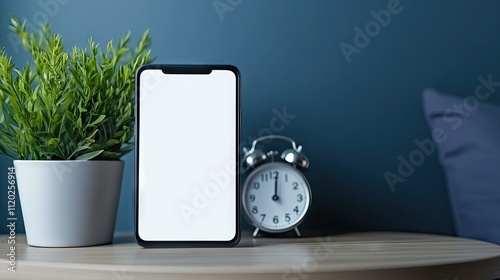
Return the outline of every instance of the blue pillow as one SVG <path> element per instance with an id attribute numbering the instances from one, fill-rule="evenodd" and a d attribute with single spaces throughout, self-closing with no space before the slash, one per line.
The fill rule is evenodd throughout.
<path id="1" fill-rule="evenodd" d="M 485 103 L 490 96 L 489 88 L 479 88 L 475 94 L 465 97 L 457 97 L 443 94 L 432 89 L 424 89 L 423 94 L 423 103 L 425 114 L 437 147 L 438 156 L 446 176 L 449 196 L 458 236 L 482 240 L 500 244 L 500 107 Z"/>

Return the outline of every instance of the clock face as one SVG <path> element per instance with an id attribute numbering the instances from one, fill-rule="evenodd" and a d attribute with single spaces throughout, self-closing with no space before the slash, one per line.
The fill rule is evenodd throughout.
<path id="1" fill-rule="evenodd" d="M 262 165 L 250 173 L 244 184 L 243 191 L 243 206 L 246 213 L 252 224 L 267 232 L 283 232 L 291 229 L 299 225 L 302 221 L 309 207 L 311 199 L 311 194 L 309 184 L 303 175 L 295 168 L 287 164 L 279 162 L 273 162 Z"/>

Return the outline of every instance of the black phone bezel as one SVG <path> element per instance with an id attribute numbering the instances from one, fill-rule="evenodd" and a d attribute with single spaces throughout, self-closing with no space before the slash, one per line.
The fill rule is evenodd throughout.
<path id="1" fill-rule="evenodd" d="M 135 130 L 134 170 L 135 176 L 134 185 L 135 195 L 134 212 L 135 216 L 134 223 L 134 233 L 136 241 L 140 246 L 147 248 L 170 247 L 229 247 L 236 246 L 239 242 L 241 237 L 240 190 L 240 175 L 239 164 L 241 115 L 240 100 L 240 72 L 238 68 L 232 65 L 190 65 L 148 64 L 140 67 L 136 72 L 135 89 L 135 106 L 134 110 L 135 116 Z M 235 154 L 236 194 L 236 228 L 235 235 L 231 240 L 225 241 L 199 241 L 195 240 L 189 241 L 163 240 L 143 240 L 139 235 L 138 227 L 139 195 L 139 163 L 140 121 L 140 76 L 142 72 L 151 69 L 157 70 L 159 69 L 168 74 L 208 74 L 215 70 L 228 70 L 234 73 L 236 77 L 236 90 L 235 88 L 236 97 L 235 112 L 236 120 L 235 124 L 236 128 L 236 150 Z"/>

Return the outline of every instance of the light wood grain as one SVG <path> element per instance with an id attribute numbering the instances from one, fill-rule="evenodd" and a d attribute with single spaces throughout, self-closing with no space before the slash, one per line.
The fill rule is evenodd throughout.
<path id="1" fill-rule="evenodd" d="M 357 233 L 315 238 L 301 238 L 287 239 L 265 238 L 252 239 L 247 232 L 240 245 L 232 248 L 144 249 L 134 243 L 130 236 L 115 237 L 115 244 L 94 247 L 74 248 L 39 248 L 27 246 L 24 235 L 16 235 L 17 243 L 16 253 L 17 273 L 7 271 L 6 255 L 8 247 L 5 236 L 1 236 L 0 259 L 3 267 L 0 271 L 0 279 L 110 279 L 114 280 L 165 279 L 353 279 L 435 279 L 443 280 L 484 279 L 500 278 L 500 246 L 484 242 L 459 238 L 435 235 L 381 232 L 383 233 Z"/>

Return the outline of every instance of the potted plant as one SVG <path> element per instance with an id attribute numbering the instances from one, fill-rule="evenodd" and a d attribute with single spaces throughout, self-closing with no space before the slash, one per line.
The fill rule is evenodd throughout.
<path id="1" fill-rule="evenodd" d="M 62 35 L 51 33 L 49 25 L 43 26 L 36 32 L 27 32 L 26 21 L 21 22 L 13 16 L 10 28 L 22 41 L 23 47 L 33 56 L 33 67 L 29 63 L 22 69 L 16 67 L 3 48 L 0 52 L 0 153 L 14 159 L 19 194 L 28 244 L 33 246 L 54 247 L 69 247 L 105 244 L 112 241 L 124 165 L 120 158 L 134 148 L 131 142 L 134 132 L 134 77 L 136 69 L 142 65 L 150 62 L 150 38 L 146 30 L 134 50 L 126 49 L 130 39 L 130 31 L 116 44 L 109 42 L 105 51 L 101 51 L 96 43 L 90 38 L 88 49 L 83 49 L 75 46 L 68 53 L 64 49 Z"/>

